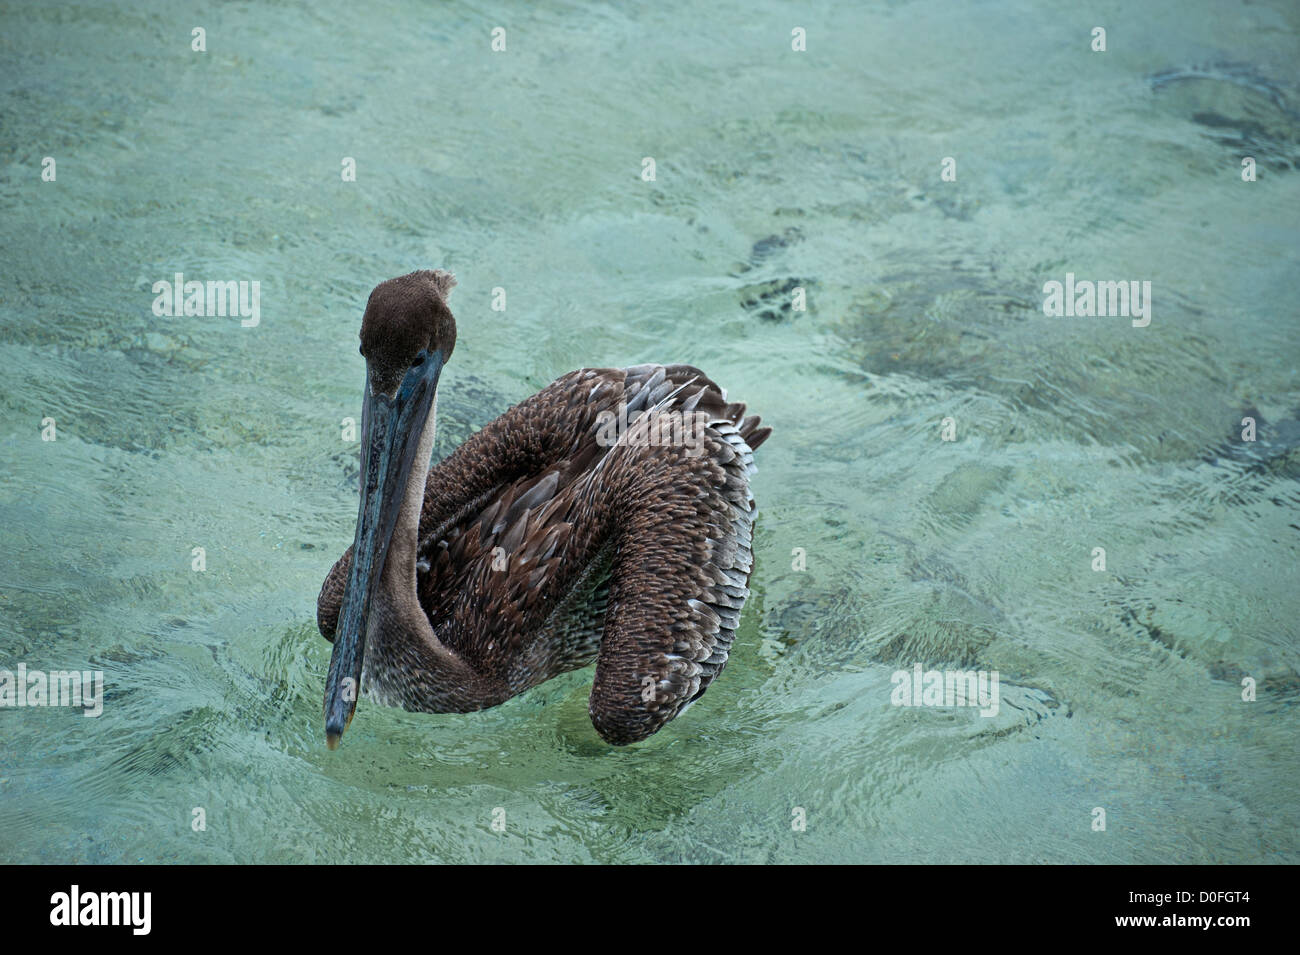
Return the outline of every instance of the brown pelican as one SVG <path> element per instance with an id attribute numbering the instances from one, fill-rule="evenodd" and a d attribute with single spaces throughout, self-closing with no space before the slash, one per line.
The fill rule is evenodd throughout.
<path id="1" fill-rule="evenodd" d="M 771 433 L 700 371 L 681 364 L 572 371 L 485 426 L 431 470 L 438 378 L 456 343 L 456 324 L 445 299 L 456 281 L 445 271 L 419 271 L 378 284 L 368 299 L 359 336 L 367 368 L 362 417 L 360 503 L 354 543 L 329 572 L 318 599 L 318 627 L 333 646 L 324 703 L 327 744 L 334 749 L 353 716 L 359 691 L 383 704 L 424 712 L 467 712 L 495 706 L 563 672 L 597 663 L 588 709 L 597 732 L 610 743 L 625 744 L 648 738 L 700 697 L 725 665 L 748 589 L 755 504 L 748 486 L 754 449 Z"/>

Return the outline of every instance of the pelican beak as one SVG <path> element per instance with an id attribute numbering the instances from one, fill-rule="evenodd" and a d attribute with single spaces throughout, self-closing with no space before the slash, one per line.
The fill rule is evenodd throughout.
<path id="1" fill-rule="evenodd" d="M 351 568 L 342 603 L 332 653 L 324 701 L 326 741 L 331 750 L 336 748 L 354 713 L 360 689 L 368 625 L 373 597 L 380 585 L 388 548 L 404 499 L 413 463 L 436 390 L 445 357 L 439 349 L 431 353 L 421 352 L 392 396 L 371 389 L 367 375 L 362 422 L 360 503 Z"/>

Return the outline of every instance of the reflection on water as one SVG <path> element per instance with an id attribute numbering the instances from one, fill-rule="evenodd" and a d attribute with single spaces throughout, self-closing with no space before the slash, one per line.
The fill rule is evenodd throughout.
<path id="1" fill-rule="evenodd" d="M 0 666 L 104 671 L 104 715 L 63 708 L 0 710 L 0 861 L 1296 861 L 1300 426 L 1296 199 L 1300 198 L 1300 16 L 1288 3 L 1255 4 L 1224 20 L 1215 4 L 1155 3 L 1113 14 L 1104 55 L 1065 3 L 835 5 L 575 10 L 394 7 L 394 19 L 293 4 L 212 12 L 202 55 L 164 2 L 151 9 L 7 7 L 3 16 L 0 314 Z M 413 715 L 363 705 L 342 750 L 325 751 L 319 709 L 329 649 L 313 630 L 314 595 L 355 520 L 356 444 L 340 437 L 359 400 L 356 328 L 368 289 L 387 276 L 436 264 L 458 273 L 459 347 L 443 378 L 439 456 L 501 410 L 574 367 L 670 360 L 697 363 L 777 429 L 758 455 L 755 589 L 726 673 L 687 715 L 636 748 L 605 747 L 586 718 L 590 671 L 567 674 L 495 710 L 462 716 Z M 999 671 L 1000 709 L 891 706 L 892 673 L 914 666 Z M 262 319 L 154 316 L 152 285 L 180 270 L 198 280 L 260 282 Z M 1151 319 L 1045 317 L 1042 285 L 1066 278 L 1151 281 Z M 794 25 L 808 29 L 808 52 L 789 51 Z M 497 20 L 507 28 L 507 52 L 489 49 Z M 57 160 L 56 181 L 40 181 L 43 157 Z"/>

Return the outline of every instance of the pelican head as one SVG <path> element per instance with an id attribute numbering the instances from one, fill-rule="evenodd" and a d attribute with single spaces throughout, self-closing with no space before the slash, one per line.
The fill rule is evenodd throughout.
<path id="1" fill-rule="evenodd" d="M 360 499 L 353 558 L 335 636 L 324 702 L 327 746 L 334 750 L 351 720 L 360 690 L 366 643 L 376 596 L 384 585 L 384 573 L 395 531 L 402 516 L 406 531 L 418 530 L 419 509 L 429 462 L 436 391 L 441 370 L 454 348 L 457 327 L 445 299 L 455 282 L 449 272 L 419 271 L 378 284 L 370 295 L 362 321 L 360 351 L 366 362 L 360 457 Z M 414 594 L 413 570 L 409 594 Z"/>

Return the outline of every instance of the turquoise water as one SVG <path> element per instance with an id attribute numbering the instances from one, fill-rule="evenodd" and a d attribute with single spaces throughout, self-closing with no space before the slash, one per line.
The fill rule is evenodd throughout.
<path id="1" fill-rule="evenodd" d="M 1283 0 L 1248 5 L 1174 1 L 1079 10 L 1073 3 L 637 4 L 5 4 L 0 17 L 0 668 L 103 670 L 107 689 L 98 719 L 67 708 L 0 708 L 0 862 L 306 862 L 447 861 L 1300 862 L 1296 732 L 1300 681 L 1300 314 L 1300 9 Z M 678 360 L 700 365 L 776 430 L 758 455 L 754 589 L 728 669 L 693 709 L 645 744 L 619 750 L 602 744 L 585 713 L 591 670 L 571 673 L 486 713 L 411 715 L 364 703 L 341 749 L 325 750 L 320 709 L 329 649 L 313 628 L 319 582 L 353 535 L 357 445 L 341 429 L 360 409 L 359 315 L 370 288 L 389 276 L 436 265 L 455 271 L 459 344 L 442 380 L 437 457 L 511 404 L 575 367 Z M 1000 711 L 891 705 L 892 673 L 918 665 L 999 672 Z M 1043 285 L 1066 278 L 1151 281 L 1151 319 L 1044 316 Z M 152 285 L 179 272 L 198 280 L 260 282 L 260 319 L 154 315 Z M 1107 52 L 1090 50 L 1092 27 L 1107 27 Z M 1242 156 L 1257 160 L 1257 182 L 1242 181 Z M 1257 441 L 1241 441 L 1243 416 L 1257 420 Z"/>

